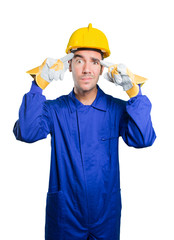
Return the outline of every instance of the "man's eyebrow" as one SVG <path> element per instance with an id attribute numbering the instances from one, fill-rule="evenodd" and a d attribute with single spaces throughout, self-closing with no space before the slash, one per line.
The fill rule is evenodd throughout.
<path id="1" fill-rule="evenodd" d="M 76 56 L 75 54 L 73 58 L 77 58 L 78 57 L 83 58 L 83 56 L 79 54 L 76 54 Z"/>
<path id="2" fill-rule="evenodd" d="M 100 62 L 100 59 L 92 57 L 90 58 L 92 61 L 99 62 Z M 78 58 L 76 57 L 83 58 L 84 58 L 84 56 L 79 54 L 76 54 L 76 56 L 75 54 L 73 58 Z"/>
<path id="3" fill-rule="evenodd" d="M 92 60 L 96 62 L 100 62 L 101 61 L 97 58 L 91 57 Z"/>

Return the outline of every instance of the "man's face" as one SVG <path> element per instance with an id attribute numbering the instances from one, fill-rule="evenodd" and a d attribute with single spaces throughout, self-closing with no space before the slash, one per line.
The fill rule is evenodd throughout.
<path id="1" fill-rule="evenodd" d="M 74 87 L 76 91 L 81 92 L 81 93 L 90 91 L 96 88 L 96 85 L 99 79 L 99 77 L 102 73 L 103 71 L 103 67 L 101 67 L 100 62 L 102 58 L 100 53 L 92 50 L 79 50 L 74 53 L 74 56 L 71 62 L 70 61 L 69 70 L 73 72 L 72 73 L 74 82 Z"/>

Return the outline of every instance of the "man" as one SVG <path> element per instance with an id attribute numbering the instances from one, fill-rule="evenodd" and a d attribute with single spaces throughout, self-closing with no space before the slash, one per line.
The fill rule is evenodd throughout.
<path id="1" fill-rule="evenodd" d="M 14 127 L 14 133 L 17 139 L 26 142 L 33 142 L 45 138 L 50 132 L 52 145 L 49 187 L 47 197 L 46 213 L 45 240 L 120 240 L 120 234 L 121 200 L 120 191 L 120 183 L 118 153 L 118 141 L 120 135 L 128 145 L 137 148 L 147 147 L 152 145 L 156 136 L 152 126 L 150 114 L 151 108 L 151 104 L 147 97 L 142 95 L 135 80 L 137 76 L 133 74 L 123 66 L 117 65 L 111 66 L 107 75 L 108 80 L 120 85 L 124 88 L 131 98 L 126 102 L 105 94 L 97 84 L 99 77 L 103 71 L 103 65 L 108 66 L 102 59 L 109 56 L 110 52 L 107 40 L 103 33 L 89 24 L 88 28 L 82 28 L 73 33 L 71 37 L 66 50 L 67 56 L 59 60 L 46 59 L 41 66 L 30 71 L 29 72 L 35 79 L 29 92 L 24 96 L 19 114 L 19 118 Z M 74 83 L 74 87 L 72 91 L 69 95 L 62 96 L 54 100 L 47 101 L 42 94 L 42 90 L 54 79 L 62 79 L 64 73 L 68 67 L 73 77 Z"/>

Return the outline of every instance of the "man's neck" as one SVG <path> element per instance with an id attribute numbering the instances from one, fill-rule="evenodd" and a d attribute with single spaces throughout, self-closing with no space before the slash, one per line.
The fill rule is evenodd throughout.
<path id="1" fill-rule="evenodd" d="M 97 87 L 95 88 L 90 91 L 80 91 L 76 89 L 78 88 L 74 88 L 74 92 L 77 99 L 84 105 L 91 105 L 94 101 L 97 95 L 97 91 L 98 91 Z"/>

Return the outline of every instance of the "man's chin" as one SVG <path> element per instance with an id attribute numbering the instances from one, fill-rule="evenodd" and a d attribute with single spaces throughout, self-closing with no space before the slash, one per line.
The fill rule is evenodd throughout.
<path id="1" fill-rule="evenodd" d="M 83 84 L 83 86 L 81 86 L 81 90 L 84 92 L 87 92 L 91 91 L 96 88 L 96 85 L 87 84 Z"/>

